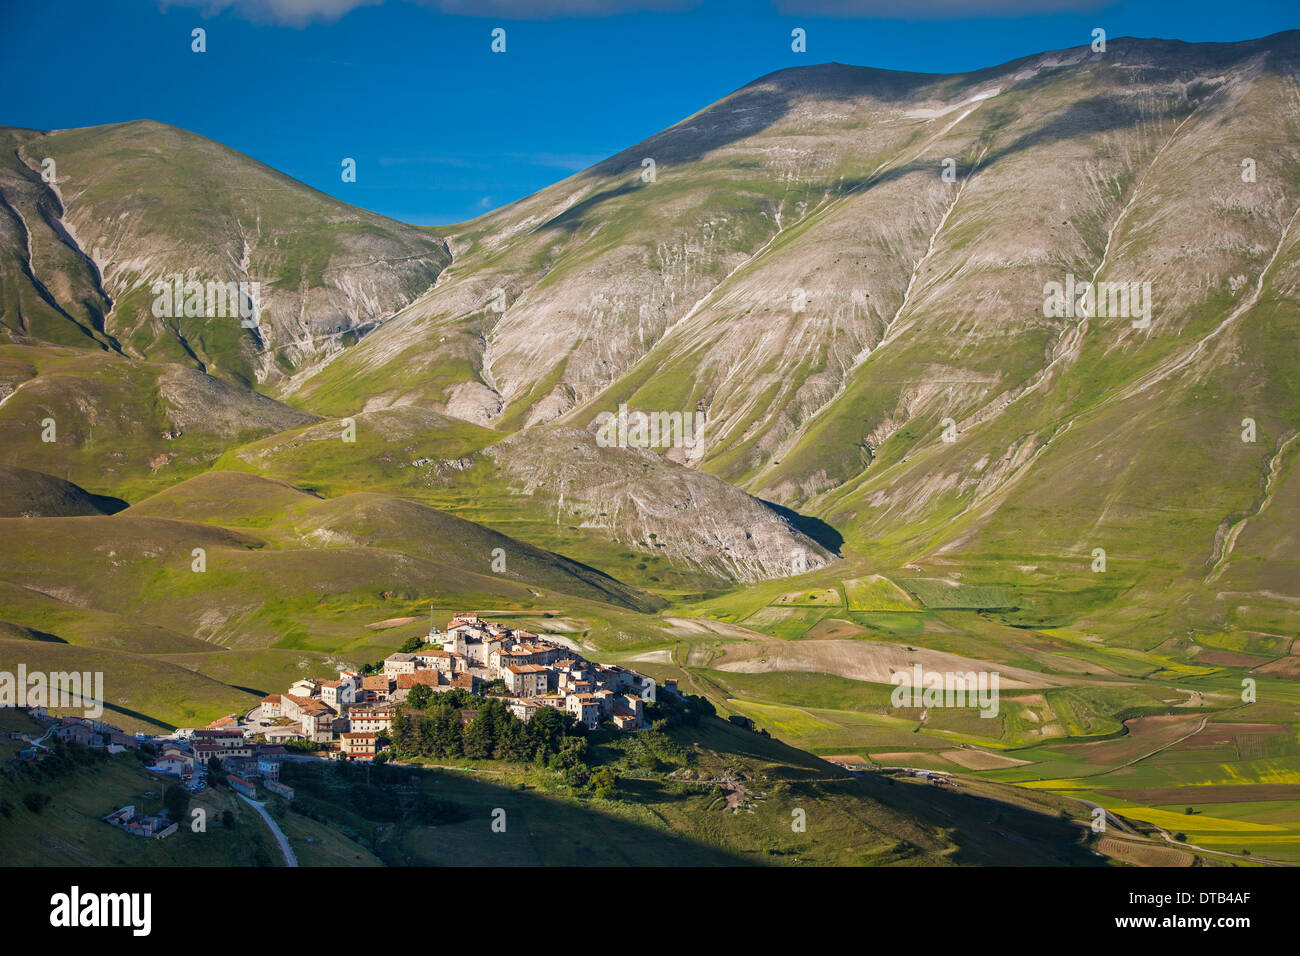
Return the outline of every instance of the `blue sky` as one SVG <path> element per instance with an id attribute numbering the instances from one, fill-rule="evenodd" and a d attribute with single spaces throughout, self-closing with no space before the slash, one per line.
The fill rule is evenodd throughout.
<path id="1" fill-rule="evenodd" d="M 1085 45 L 1097 25 L 1109 34 L 1214 42 L 1252 38 L 1300 26 L 1295 0 L 1120 2 L 1083 0 L 557 0 L 247 0 L 6 0 L 0 8 L 0 125 L 60 128 L 148 118 L 181 126 L 227 144 L 341 199 L 409 222 L 461 222 L 548 185 L 641 140 L 765 73 L 786 67 L 831 61 L 924 72 L 960 72 L 1051 49 Z M 345 156 L 358 160 L 357 183 L 342 183 L 339 164 Z M 792 53 L 789 33 L 797 26 L 807 31 L 807 53 Z M 206 29 L 207 53 L 191 53 L 191 29 Z M 506 53 L 491 53 L 491 30 L 506 29 Z"/>

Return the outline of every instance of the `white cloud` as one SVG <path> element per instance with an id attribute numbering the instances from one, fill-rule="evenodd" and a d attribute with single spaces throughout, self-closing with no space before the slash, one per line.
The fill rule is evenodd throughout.
<path id="1" fill-rule="evenodd" d="M 421 5 L 434 8 L 451 15 L 486 17 L 496 16 L 511 19 L 552 19 L 564 17 L 599 17 L 638 12 L 683 10 L 697 5 L 701 0 L 417 0 Z"/>
<path id="2" fill-rule="evenodd" d="M 681 10 L 696 5 L 700 0 L 418 0 L 417 0 L 405 0 L 449 15 L 514 19 L 550 19 L 562 17 L 600 17 L 632 12 Z M 230 10 L 254 22 L 300 27 L 315 22 L 334 22 L 356 8 L 382 4 L 386 0 L 159 0 L 161 8 L 177 7 L 196 8 L 207 14 L 217 14 Z"/>
<path id="3" fill-rule="evenodd" d="M 935 20 L 986 17 L 1010 17 L 1096 11 L 1113 4 L 1117 0 L 777 0 L 775 5 L 780 14 L 836 18 L 870 18 L 912 20 Z"/>
<path id="4" fill-rule="evenodd" d="M 599 163 L 618 150 L 611 150 L 604 154 L 560 154 L 547 152 L 525 153 L 510 154 L 510 158 L 543 167 L 560 169 L 572 172 L 581 171 Z"/>
<path id="5" fill-rule="evenodd" d="M 291 26 L 303 26 L 312 22 L 334 22 L 357 7 L 377 5 L 384 0 L 160 0 L 160 7 L 165 10 L 171 7 L 197 8 L 204 14 L 211 15 L 231 10 L 249 20 L 261 23 L 273 23 Z"/>
<path id="6" fill-rule="evenodd" d="M 971 17 L 1002 17 L 1094 11 L 1112 5 L 1118 0 L 772 0 L 772 4 L 781 15 L 838 18 L 873 18 L 915 20 L 935 20 Z M 390 0 L 415 4 L 447 15 L 471 17 L 533 20 L 569 17 L 599 17 L 638 12 L 680 11 L 698 6 L 706 0 Z M 389 0 L 158 0 L 163 9 L 174 6 L 199 9 L 210 15 L 230 10 L 252 21 L 299 27 L 314 22 L 334 22 L 356 8 L 382 4 Z"/>

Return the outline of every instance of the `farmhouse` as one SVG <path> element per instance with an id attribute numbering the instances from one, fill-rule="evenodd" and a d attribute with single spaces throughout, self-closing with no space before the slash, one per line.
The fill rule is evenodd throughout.
<path id="1" fill-rule="evenodd" d="M 175 833 L 178 828 L 177 824 L 167 820 L 165 815 L 149 816 L 137 816 L 134 805 L 127 805 L 103 818 L 108 823 L 133 835 L 157 839 L 162 839 Z"/>
<path id="2" fill-rule="evenodd" d="M 204 766 L 213 756 L 223 763 L 231 759 L 244 759 L 253 757 L 255 745 L 245 739 L 238 746 L 226 746 L 219 742 L 198 740 L 191 743 L 191 753 L 196 763 Z"/>
<path id="3" fill-rule="evenodd" d="M 396 677 L 401 674 L 409 674 L 414 672 L 417 666 L 414 653 L 394 653 L 384 660 L 384 675 L 388 677 Z"/>
<path id="4" fill-rule="evenodd" d="M 595 728 L 599 721 L 601 714 L 600 700 L 594 696 L 587 694 L 571 694 L 565 697 L 565 711 L 590 728 Z"/>
<path id="5" fill-rule="evenodd" d="M 287 694 L 282 697 L 283 715 L 289 719 L 299 721 L 303 737 L 314 742 L 327 742 L 332 739 L 335 719 L 338 715 L 320 700 L 303 697 L 293 694 Z"/>
<path id="6" fill-rule="evenodd" d="M 251 799 L 257 799 L 257 794 L 256 787 L 252 781 L 233 773 L 227 775 L 227 783 L 237 792 Z"/>
<path id="7" fill-rule="evenodd" d="M 265 787 L 268 791 L 277 795 L 287 800 L 292 800 L 294 796 L 294 789 L 275 780 L 268 779 L 263 782 Z"/>
<path id="8" fill-rule="evenodd" d="M 416 653 L 414 657 L 417 668 L 432 668 L 448 675 L 468 670 L 468 663 L 462 655 L 438 648 L 428 648 Z"/>
<path id="9" fill-rule="evenodd" d="M 195 731 L 191 739 L 192 743 L 210 743 L 225 748 L 235 748 L 244 746 L 247 742 L 243 732 L 237 729 L 204 729 Z"/>
<path id="10" fill-rule="evenodd" d="M 359 680 L 358 675 L 347 671 L 342 671 L 338 680 L 319 680 L 320 696 L 321 701 L 336 712 L 355 701 Z"/>

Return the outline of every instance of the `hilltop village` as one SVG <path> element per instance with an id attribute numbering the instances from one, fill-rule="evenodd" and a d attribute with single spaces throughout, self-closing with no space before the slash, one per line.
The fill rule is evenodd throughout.
<path id="1" fill-rule="evenodd" d="M 603 722 L 622 731 L 646 727 L 644 705 L 656 699 L 656 681 L 626 668 L 589 662 L 565 645 L 532 632 L 485 620 L 473 613 L 459 613 L 451 619 L 444 633 L 433 626 L 419 649 L 389 654 L 378 674 L 365 675 L 349 670 L 340 671 L 337 679 L 306 678 L 293 684 L 286 693 L 269 695 L 249 717 L 260 722 L 259 731 L 271 745 L 300 739 L 330 746 L 343 756 L 366 759 L 376 756 L 381 739 L 392 726 L 397 706 L 414 694 L 421 696 L 457 689 L 472 693 L 494 693 L 503 697 L 509 711 L 527 723 L 539 709 L 547 707 L 566 713 L 592 730 Z"/>
<path id="2" fill-rule="evenodd" d="M 103 721 L 76 716 L 54 717 L 45 707 L 28 708 L 28 714 L 46 729 L 40 734 L 15 733 L 26 745 L 12 762 L 38 763 L 49 754 L 48 742 L 74 743 L 110 754 L 140 750 L 151 772 L 176 778 L 191 793 L 206 789 L 211 768 L 237 793 L 256 800 L 265 792 L 293 801 L 294 790 L 279 780 L 284 760 L 323 757 L 370 761 L 383 754 L 402 705 L 418 713 L 434 695 L 456 690 L 454 706 L 463 708 L 471 697 L 499 701 L 518 719 L 527 724 L 544 708 L 552 708 L 590 729 L 638 730 L 647 726 L 645 707 L 660 690 L 677 695 L 675 680 L 658 687 L 653 679 L 622 667 L 592 663 L 558 640 L 486 620 L 470 612 L 453 616 L 444 633 L 432 625 L 416 649 L 397 652 L 359 672 L 341 669 L 336 679 L 306 678 L 296 682 L 283 694 L 271 694 L 242 716 L 231 714 L 199 729 L 179 729 L 167 735 L 129 734 Z M 103 819 L 133 834 L 159 839 L 174 833 L 177 826 L 164 815 L 150 817 L 137 814 L 134 806 L 123 807 Z M 461 720 L 467 720 L 478 711 L 461 709 Z"/>

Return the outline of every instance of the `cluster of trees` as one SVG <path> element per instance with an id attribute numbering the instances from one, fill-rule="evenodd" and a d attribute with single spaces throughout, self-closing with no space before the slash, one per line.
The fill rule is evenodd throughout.
<path id="1" fill-rule="evenodd" d="M 287 811 L 303 815 L 341 830 L 349 837 L 376 849 L 372 833 L 365 824 L 406 822 L 418 825 L 440 825 L 458 822 L 468 818 L 468 811 L 458 803 L 434 798 L 421 790 L 419 773 L 412 774 L 410 769 L 381 764 L 361 765 L 345 761 L 336 761 L 327 769 L 319 765 L 304 763 L 283 765 L 281 779 L 295 788 L 295 799 L 286 806 Z"/>
<path id="2" fill-rule="evenodd" d="M 75 741 L 65 741 L 54 740 L 37 762 L 23 762 L 15 759 L 5 767 L 5 775 L 14 780 L 24 776 L 39 781 L 56 779 L 73 773 L 82 768 L 95 766 L 104 763 L 110 758 L 106 751 L 87 747 Z"/>
<path id="3" fill-rule="evenodd" d="M 575 790 L 593 790 L 596 796 L 609 799 L 614 797 L 617 780 L 616 772 L 611 767 L 592 768 L 594 756 L 589 749 L 587 739 L 582 737 L 566 737 L 557 751 L 546 759 L 546 766 L 560 774 L 566 784 Z"/>
<path id="4" fill-rule="evenodd" d="M 571 718 L 550 707 L 540 708 L 527 724 L 515 717 L 500 699 L 485 699 L 456 688 L 441 693 L 415 694 L 416 687 L 408 698 L 407 704 L 393 721 L 389 738 L 395 757 L 460 757 L 544 763 L 560 752 L 566 740 L 582 737 L 582 728 Z"/>
<path id="5" fill-rule="evenodd" d="M 658 732 L 681 726 L 696 726 L 703 717 L 716 717 L 716 709 L 705 697 L 693 695 L 678 696 L 666 693 L 658 696 L 656 701 L 646 705 L 646 718 Z"/>
<path id="6" fill-rule="evenodd" d="M 620 737 L 615 745 L 626 767 L 637 772 L 662 773 L 688 764 L 691 758 L 688 750 L 662 731 L 651 729 Z"/>

